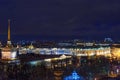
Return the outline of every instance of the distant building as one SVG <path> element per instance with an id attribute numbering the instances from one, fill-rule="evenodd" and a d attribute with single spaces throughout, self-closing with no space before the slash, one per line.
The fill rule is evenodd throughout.
<path id="1" fill-rule="evenodd" d="M 104 42 L 112 42 L 114 41 L 110 38 L 106 38 L 105 37 Z"/>
<path id="2" fill-rule="evenodd" d="M 76 45 L 79 46 L 94 46 L 94 43 L 90 42 L 85 42 L 87 43 L 83 42 L 77 42 Z"/>
<path id="3" fill-rule="evenodd" d="M 63 47 L 68 46 L 73 46 L 73 43 L 67 42 L 62 42 L 57 44 L 59 45 L 57 46 L 65 46 Z"/>

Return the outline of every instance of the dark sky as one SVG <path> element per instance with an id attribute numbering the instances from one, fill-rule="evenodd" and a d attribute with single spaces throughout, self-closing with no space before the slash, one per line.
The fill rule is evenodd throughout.
<path id="1" fill-rule="evenodd" d="M 119 36 L 120 28 L 120 1 L 118 0 L 0 0 L 0 33 L 1 35 L 6 34 L 7 28 L 7 19 L 10 18 L 11 20 L 12 35 L 32 35 L 44 37 L 48 38 L 52 37 L 53 39 L 58 37 L 70 38 L 84 38 L 89 39 L 87 38 L 94 39 L 99 39 L 99 38 L 103 39 L 106 37 L 111 37 L 114 39 L 120 39 L 120 34 Z"/>

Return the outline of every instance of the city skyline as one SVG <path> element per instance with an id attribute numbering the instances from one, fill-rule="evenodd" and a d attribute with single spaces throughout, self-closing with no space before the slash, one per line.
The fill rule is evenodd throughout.
<path id="1" fill-rule="evenodd" d="M 120 6 L 120 2 L 117 0 L 113 0 L 115 1 L 110 0 L 109 2 L 103 0 L 99 1 L 91 0 L 93 1 L 81 0 L 82 1 L 76 0 L 71 0 L 67 1 L 61 0 L 55 0 L 47 1 L 49 0 L 41 1 L 37 0 L 33 2 L 32 0 L 27 1 L 29 0 L 24 1 L 24 0 L 19 1 L 11 0 L 10 1 L 6 0 L 1 0 L 0 3 L 1 7 L 0 5 L 1 12 L 0 15 L 0 35 L 7 35 L 7 20 L 10 19 L 11 19 L 11 29 L 12 27 L 11 34 L 14 35 L 26 35 L 31 37 L 29 38 L 33 38 L 35 36 L 39 39 L 53 39 L 53 40 L 58 38 L 61 39 L 63 38 L 68 39 L 88 39 L 97 40 L 101 39 L 102 40 L 106 37 L 110 37 L 114 40 L 120 40 L 119 36 L 118 32 L 119 34 L 120 27 L 119 29 L 120 23 L 119 25 L 120 19 L 120 15 L 119 17 L 120 10 L 119 12 Z M 23 39 L 27 37 L 22 37 Z M 32 35 L 33 37 L 30 36 Z"/>
<path id="2" fill-rule="evenodd" d="M 119 35 L 120 25 L 120 0 L 108 0 L 110 1 L 102 0 L 33 0 L 0 0 L 0 80 L 58 80 L 114 80 L 120 80 L 120 39 Z"/>

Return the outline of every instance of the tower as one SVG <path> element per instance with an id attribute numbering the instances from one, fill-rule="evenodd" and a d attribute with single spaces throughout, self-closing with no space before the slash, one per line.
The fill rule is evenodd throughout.
<path id="1" fill-rule="evenodd" d="M 11 38 L 10 40 L 11 36 L 11 32 L 10 29 L 11 31 L 10 26 L 10 19 L 8 19 L 8 35 L 7 46 L 11 46 Z"/>
<path id="2" fill-rule="evenodd" d="M 11 33 L 10 35 L 10 18 L 8 21 L 8 38 L 6 47 L 2 48 L 2 53 L 1 58 L 7 60 L 12 60 L 16 59 L 16 48 L 12 47 L 10 37 Z"/>

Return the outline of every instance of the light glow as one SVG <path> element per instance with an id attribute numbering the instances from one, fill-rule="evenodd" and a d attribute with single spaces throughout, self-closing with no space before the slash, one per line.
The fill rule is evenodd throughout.
<path id="1" fill-rule="evenodd" d="M 73 73 L 69 76 L 65 77 L 64 80 L 84 80 L 83 77 L 79 76 L 76 72 L 77 71 L 73 71 Z"/>

